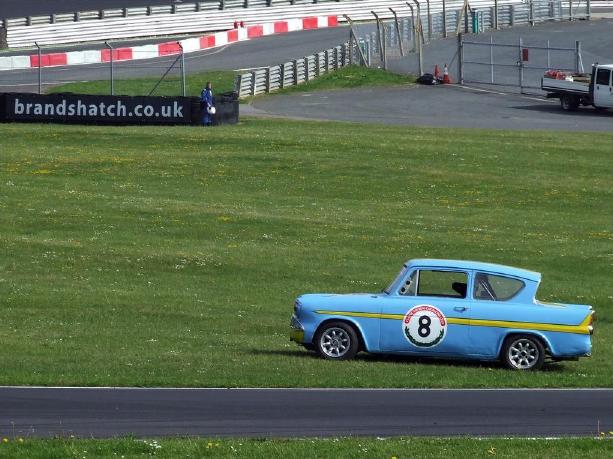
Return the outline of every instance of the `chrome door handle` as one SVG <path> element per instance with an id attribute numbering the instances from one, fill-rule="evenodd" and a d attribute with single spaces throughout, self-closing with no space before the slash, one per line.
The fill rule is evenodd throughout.
<path id="1" fill-rule="evenodd" d="M 454 307 L 454 311 L 461 312 L 463 312 L 467 310 L 469 308 L 461 306 L 456 306 L 458 307 Z"/>

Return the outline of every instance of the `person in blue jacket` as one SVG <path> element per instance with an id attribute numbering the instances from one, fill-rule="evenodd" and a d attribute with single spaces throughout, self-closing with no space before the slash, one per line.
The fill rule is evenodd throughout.
<path id="1" fill-rule="evenodd" d="M 202 122 L 203 126 L 212 126 L 212 114 L 209 113 L 209 110 L 214 106 L 214 102 L 211 82 L 207 82 L 206 87 L 202 90 L 201 95 Z"/>

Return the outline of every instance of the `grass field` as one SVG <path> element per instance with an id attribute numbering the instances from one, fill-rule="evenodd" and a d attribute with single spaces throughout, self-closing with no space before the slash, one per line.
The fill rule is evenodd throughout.
<path id="1" fill-rule="evenodd" d="M 36 459 L 97 458 L 121 458 L 128 459 L 154 456 L 160 458 L 188 458 L 225 457 L 257 459 L 282 458 L 372 458 L 387 459 L 426 458 L 511 458 L 552 459 L 609 458 L 613 452 L 613 441 L 608 437 L 600 439 L 567 439 L 555 440 L 442 438 L 438 439 L 418 438 L 378 439 L 358 438 L 283 440 L 170 439 L 154 440 L 121 439 L 113 440 L 74 440 L 68 439 L 42 440 L 16 439 L 0 445 L 0 457 Z"/>
<path id="2" fill-rule="evenodd" d="M 274 94 L 345 88 L 352 88 L 362 86 L 375 86 L 414 83 L 414 78 L 391 73 L 380 69 L 373 69 L 357 66 L 349 66 L 336 71 L 325 74 L 318 78 L 297 86 L 291 86 L 275 92 Z M 233 90 L 235 71 L 212 71 L 188 75 L 186 84 L 189 96 L 200 96 L 200 92 L 207 81 L 211 81 L 215 94 Z M 128 95 L 148 95 L 158 82 L 160 78 L 135 78 L 115 81 L 115 94 Z M 110 82 L 106 80 L 70 83 L 50 88 L 49 93 L 70 92 L 84 94 L 110 94 Z M 181 80 L 176 76 L 170 76 L 163 81 L 155 91 L 153 95 L 160 96 L 174 96 L 182 94 Z"/>
<path id="3" fill-rule="evenodd" d="M 0 125 L 0 295 L 2 299 L 0 384 L 181 386 L 452 387 L 588 387 L 613 385 L 613 282 L 613 187 L 612 134 L 459 130 L 247 119 L 237 126 L 225 126 L 210 130 L 191 127 L 92 127 L 45 125 Z M 540 271 L 544 276 L 540 299 L 592 304 L 598 313 L 593 358 L 553 365 L 538 373 L 512 373 L 492 364 L 424 361 L 363 355 L 352 362 L 326 362 L 288 342 L 288 325 L 294 298 L 301 293 L 378 291 L 390 281 L 406 259 L 415 257 L 461 258 L 504 263 Z"/>

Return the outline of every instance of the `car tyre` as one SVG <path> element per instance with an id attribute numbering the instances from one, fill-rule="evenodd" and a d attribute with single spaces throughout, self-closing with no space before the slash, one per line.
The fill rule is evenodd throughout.
<path id="1" fill-rule="evenodd" d="M 541 368 L 544 362 L 545 356 L 545 350 L 543 345 L 539 339 L 533 336 L 527 335 L 515 335 L 506 339 L 502 351 L 502 360 L 506 367 L 513 370 L 524 371 L 537 370 Z"/>
<path id="2" fill-rule="evenodd" d="M 572 112 L 577 110 L 579 106 L 579 101 L 578 97 L 572 95 L 566 94 L 564 94 L 560 96 L 560 98 L 561 108 L 566 111 L 568 111 Z"/>
<path id="3" fill-rule="evenodd" d="M 321 327 L 316 336 L 316 347 L 318 352 L 323 358 L 331 360 L 348 360 L 354 357 L 357 353 L 359 349 L 359 340 L 355 329 L 349 324 L 342 322 L 330 322 Z"/>

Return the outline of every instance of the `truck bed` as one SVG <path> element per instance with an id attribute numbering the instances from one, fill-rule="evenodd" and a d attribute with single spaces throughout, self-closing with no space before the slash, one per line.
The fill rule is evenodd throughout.
<path id="1" fill-rule="evenodd" d="M 589 94 L 589 82 L 572 81 L 543 77 L 541 86 L 543 90 L 551 92 L 560 92 L 571 93 L 581 95 L 585 95 Z"/>

